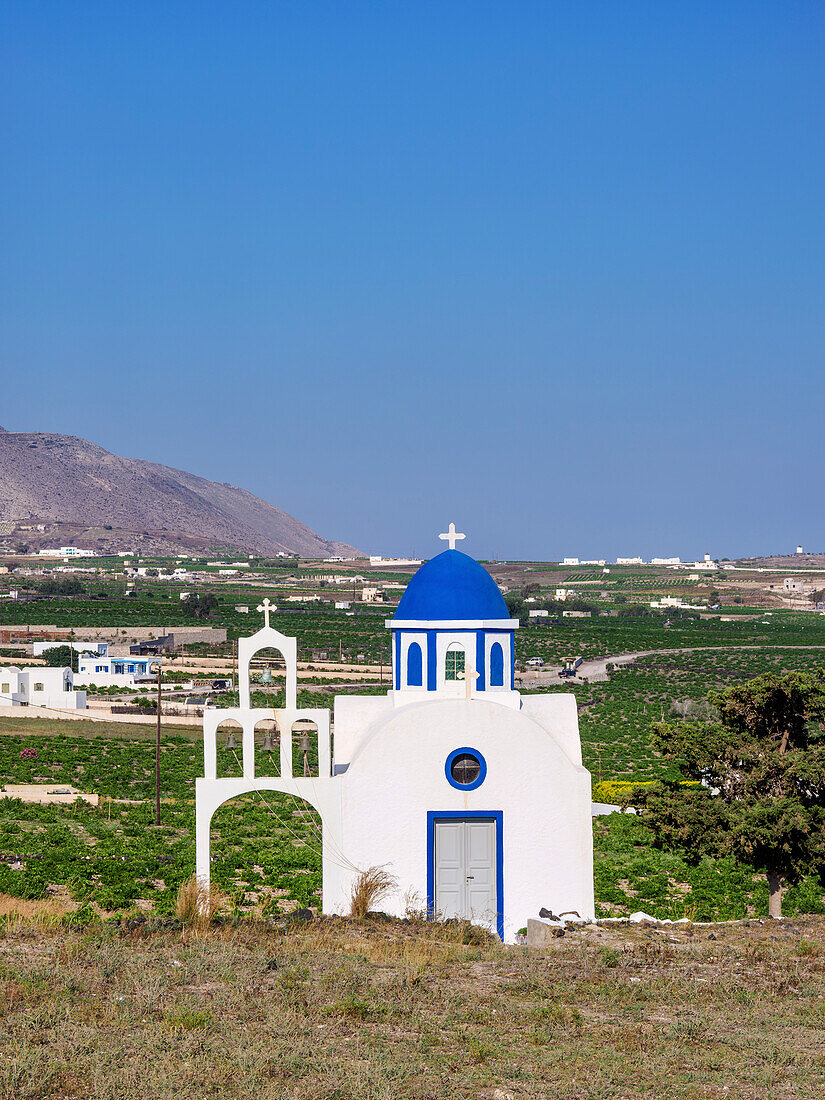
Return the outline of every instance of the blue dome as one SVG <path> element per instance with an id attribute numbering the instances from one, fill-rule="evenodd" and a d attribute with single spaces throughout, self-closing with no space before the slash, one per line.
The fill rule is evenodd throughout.
<path id="1" fill-rule="evenodd" d="M 432 621 L 453 620 L 498 620 L 511 618 L 499 589 L 492 577 L 480 564 L 466 554 L 456 550 L 446 550 L 422 566 L 409 583 L 396 611 L 395 620 L 408 621 L 428 620 Z"/>

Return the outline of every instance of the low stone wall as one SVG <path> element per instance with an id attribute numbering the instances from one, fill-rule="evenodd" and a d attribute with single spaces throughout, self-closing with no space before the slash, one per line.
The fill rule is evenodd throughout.
<path id="1" fill-rule="evenodd" d="M 29 706 L 23 707 L 0 706 L 0 719 L 22 719 L 41 718 L 45 719 L 75 721 L 110 722 L 149 726 L 153 725 L 155 721 L 154 715 L 124 715 L 112 714 L 108 709 L 100 708 L 81 710 L 62 710 Z M 199 725 L 199 721 L 190 717 L 180 716 L 162 716 L 162 726 L 182 726 L 195 727 Z"/>

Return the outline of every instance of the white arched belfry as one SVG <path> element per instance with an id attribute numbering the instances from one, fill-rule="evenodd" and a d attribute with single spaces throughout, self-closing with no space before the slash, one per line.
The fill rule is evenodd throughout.
<path id="1" fill-rule="evenodd" d="M 328 708 L 297 708 L 297 643 L 269 627 L 270 600 L 261 603 L 266 625 L 251 638 L 239 640 L 239 708 L 204 711 L 204 776 L 196 780 L 196 873 L 205 885 L 210 879 L 210 824 L 214 811 L 226 800 L 259 790 L 281 792 L 299 797 L 317 809 L 322 821 L 323 908 L 326 913 L 346 912 L 359 870 L 382 865 L 398 880 L 398 891 L 382 904 L 388 912 L 403 916 L 407 898 L 417 895 L 430 913 L 469 919 L 495 930 L 505 941 L 514 942 L 517 930 L 544 907 L 594 916 L 590 774 L 583 768 L 576 704 L 573 693 L 520 696 L 513 679 L 514 640 L 519 621 L 511 619 L 494 578 L 476 561 L 454 548 L 461 536 L 452 524 L 443 538 L 450 547 L 422 566 L 412 579 L 388 627 L 393 637 L 393 688 L 384 696 L 336 696 L 334 707 L 334 755 Z M 248 666 L 256 651 L 276 647 L 286 661 L 286 707 L 251 708 Z M 217 728 L 231 718 L 242 728 L 242 777 L 218 778 Z M 298 719 L 310 719 L 318 729 L 319 776 L 303 777 L 300 754 L 293 754 L 293 727 Z M 255 725 L 274 718 L 280 731 L 280 776 L 256 776 L 256 761 L 272 759 L 255 744 Z"/>
<path id="2" fill-rule="evenodd" d="M 238 639 L 239 697 L 241 711 L 250 709 L 250 685 L 249 672 L 251 659 L 259 651 L 269 648 L 277 649 L 283 656 L 286 668 L 286 680 L 285 687 L 286 707 L 289 711 L 297 706 L 297 641 L 282 634 L 269 626 L 269 613 L 274 610 L 267 596 L 257 610 L 264 612 L 265 624 L 253 637 Z"/>
<path id="3" fill-rule="evenodd" d="M 258 790 L 283 792 L 305 800 L 317 810 L 322 820 L 323 866 L 329 865 L 328 852 L 338 853 L 340 834 L 340 788 L 330 783 L 332 771 L 330 717 L 329 708 L 297 708 L 297 641 L 282 634 L 269 626 L 269 613 L 274 610 L 268 598 L 257 608 L 264 613 L 265 625 L 251 637 L 238 640 L 239 704 L 237 708 L 206 708 L 203 717 L 204 745 L 204 777 L 196 779 L 196 874 L 206 887 L 210 881 L 210 825 L 215 810 L 227 800 Z M 281 708 L 252 708 L 249 672 L 251 659 L 259 650 L 274 648 L 283 655 L 286 667 L 285 707 Z M 299 719 L 308 719 L 315 723 L 318 731 L 318 778 L 293 774 L 293 726 Z M 256 775 L 255 726 L 264 719 L 274 720 L 280 732 L 280 775 L 271 777 Z M 242 778 L 219 778 L 217 731 L 221 723 L 235 721 L 242 729 Z M 269 759 L 269 755 L 262 752 L 260 759 Z"/>

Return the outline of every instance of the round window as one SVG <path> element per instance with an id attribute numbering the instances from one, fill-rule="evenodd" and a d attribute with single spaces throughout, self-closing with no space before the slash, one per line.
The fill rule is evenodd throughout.
<path id="1" fill-rule="evenodd" d="M 462 786 L 467 786 L 473 783 L 479 777 L 481 770 L 481 763 L 477 756 L 468 752 L 462 752 L 453 759 L 450 770 L 451 776 L 456 783 Z"/>
<path id="2" fill-rule="evenodd" d="M 487 772 L 487 765 L 483 756 L 477 749 L 470 747 L 461 747 L 452 751 L 445 760 L 445 775 L 448 782 L 452 787 L 465 792 L 475 790 L 484 782 Z"/>

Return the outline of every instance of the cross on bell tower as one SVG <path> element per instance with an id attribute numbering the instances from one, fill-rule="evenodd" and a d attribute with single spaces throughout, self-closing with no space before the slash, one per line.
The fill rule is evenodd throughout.
<path id="1" fill-rule="evenodd" d="M 455 524 L 451 521 L 447 532 L 439 534 L 439 539 L 448 541 L 449 549 L 454 550 L 456 549 L 456 541 L 466 539 L 466 534 L 456 532 Z"/>
<path id="2" fill-rule="evenodd" d="M 269 628 L 270 625 L 269 620 L 270 611 L 276 610 L 275 606 L 271 604 L 270 598 L 265 597 L 260 605 L 257 606 L 256 610 L 264 613 L 265 621 L 265 628 Z"/>

